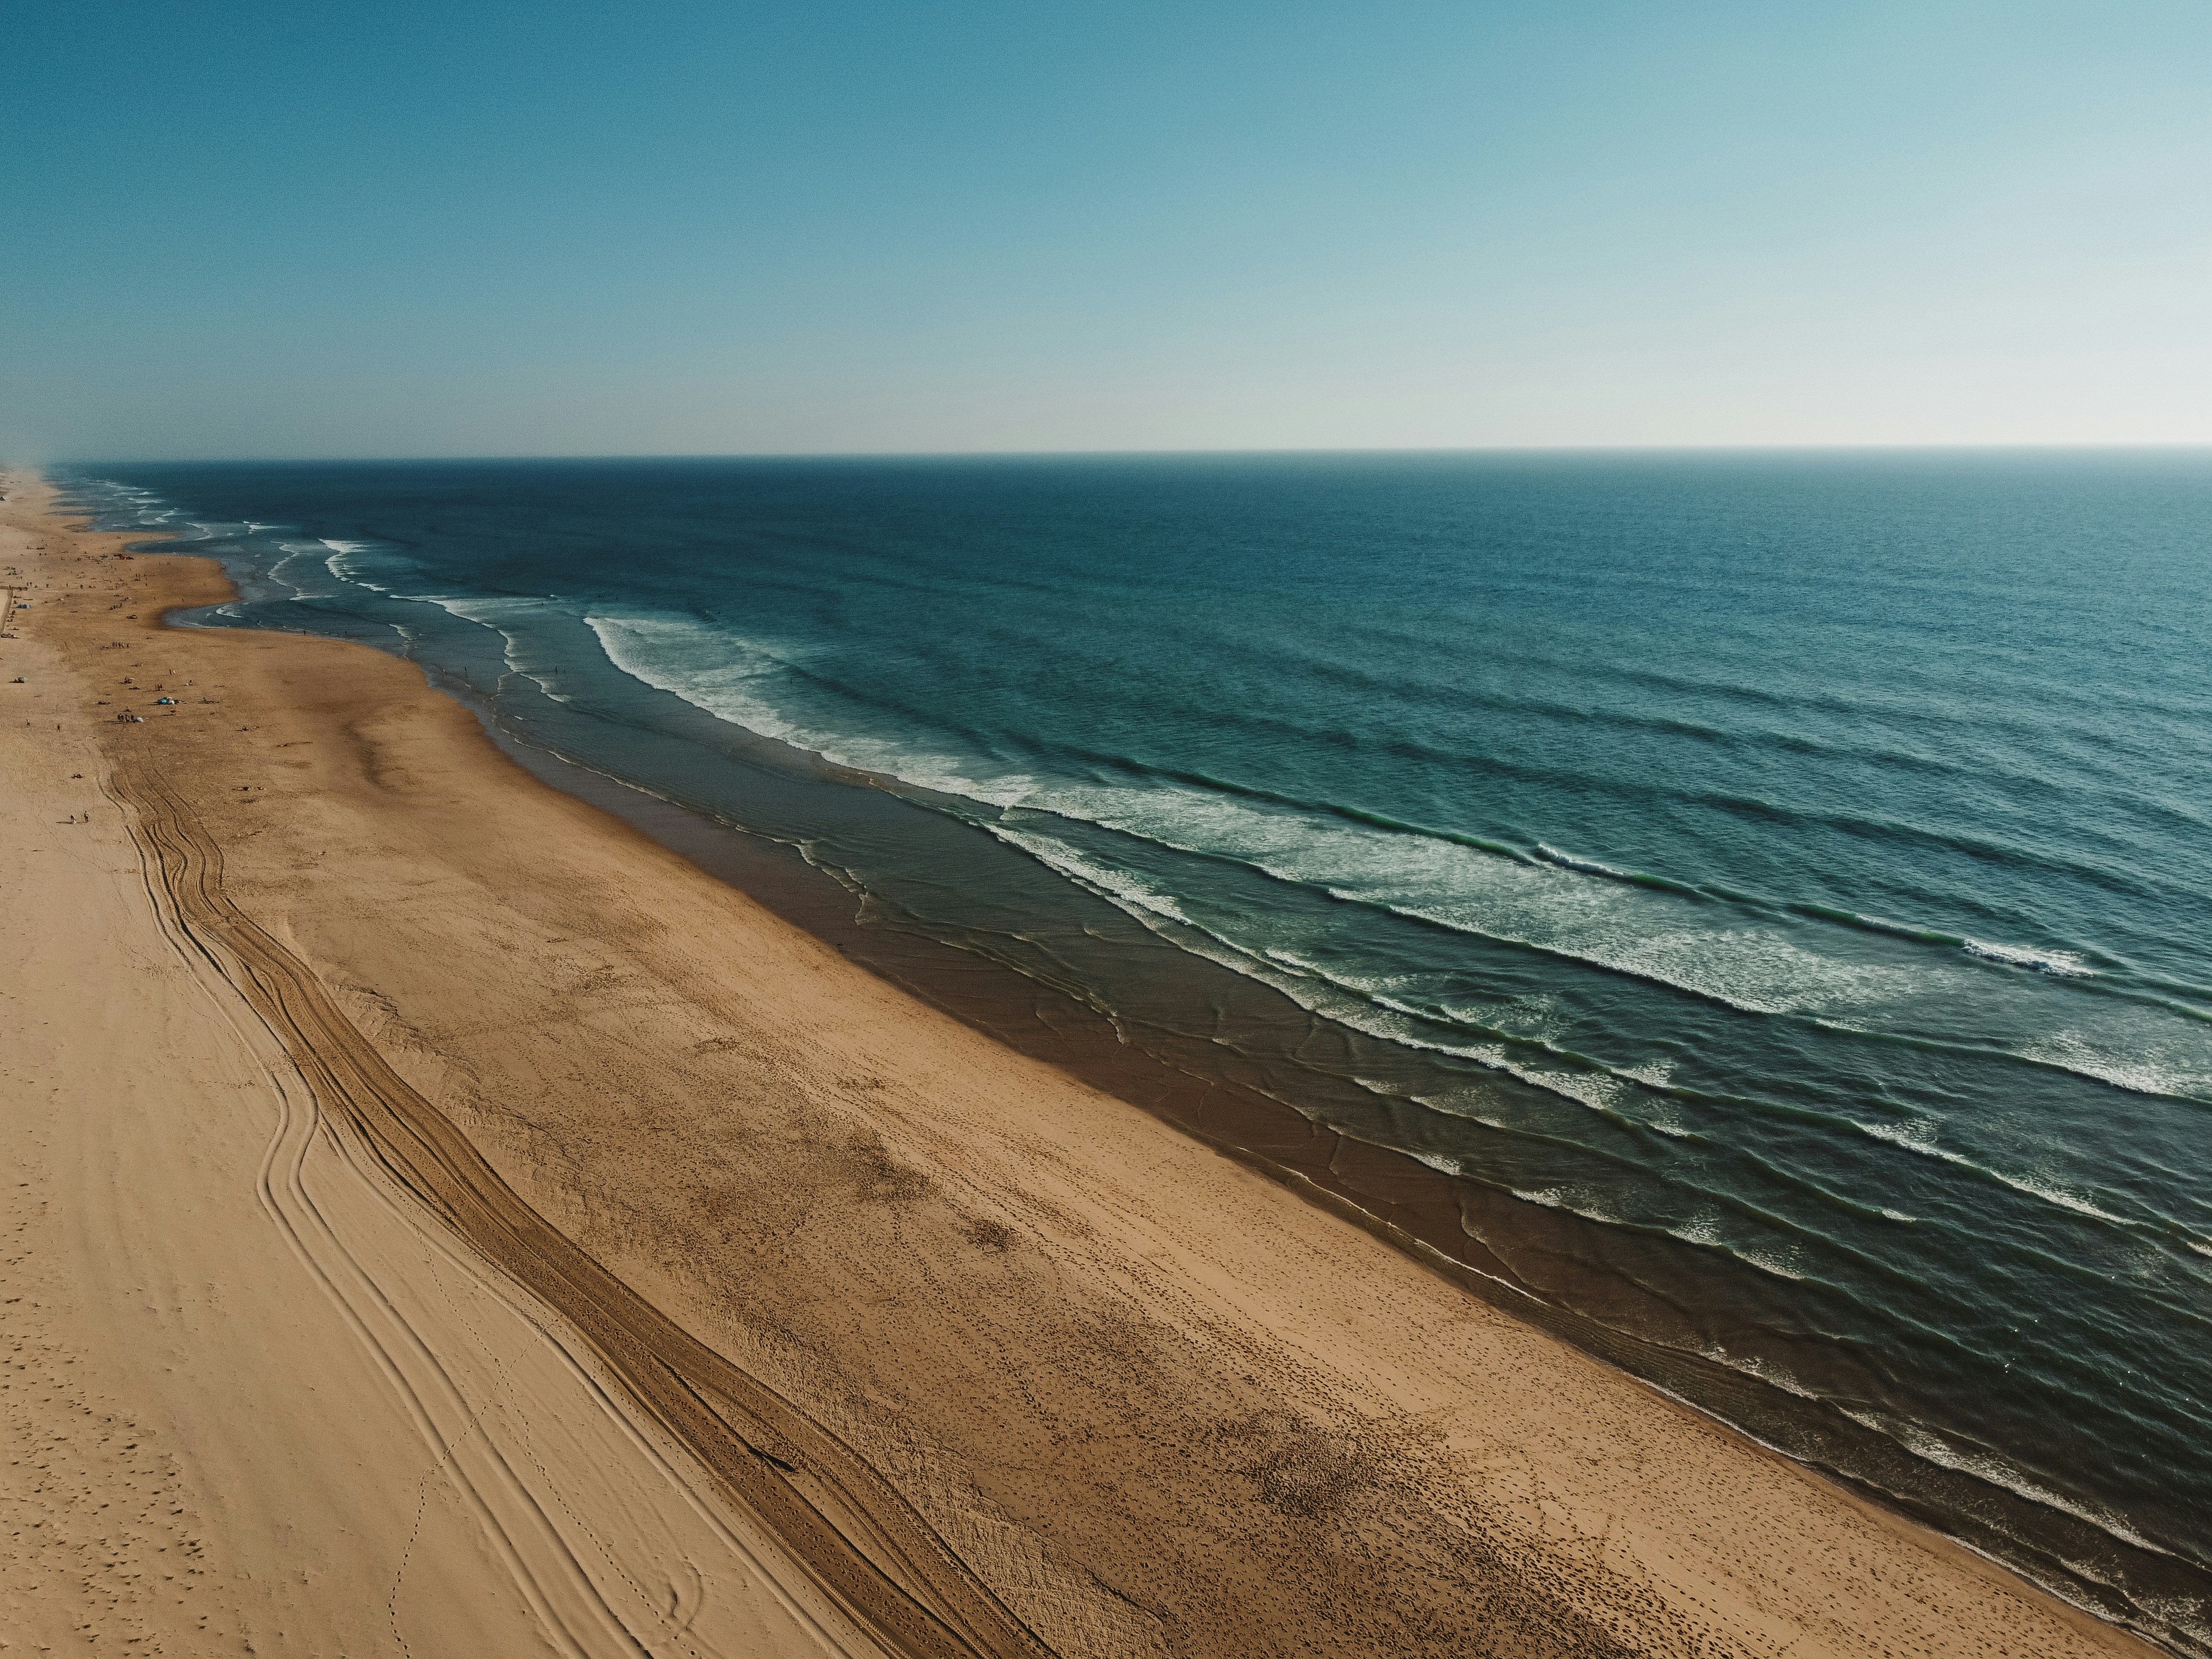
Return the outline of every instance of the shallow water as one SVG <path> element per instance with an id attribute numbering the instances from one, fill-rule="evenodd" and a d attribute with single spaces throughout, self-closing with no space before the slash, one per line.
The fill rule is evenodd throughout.
<path id="1" fill-rule="evenodd" d="M 1218 1077 L 1433 1170 L 1470 1262 L 1601 1352 L 1901 1501 L 2067 1593 L 2187 1646 L 2212 1636 L 2212 460 L 2192 455 L 1327 457 L 96 466 L 63 477 L 105 525 L 173 531 L 230 565 L 246 597 L 207 622 L 329 631 L 404 651 L 476 688 L 507 732 L 793 848 L 845 884 L 865 927 L 933 940 L 1063 992 L 1172 1070 Z M 827 783 L 754 733 L 868 775 Z"/>

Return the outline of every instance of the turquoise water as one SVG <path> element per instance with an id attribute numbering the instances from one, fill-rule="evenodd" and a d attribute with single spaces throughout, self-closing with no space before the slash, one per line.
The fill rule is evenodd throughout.
<path id="1" fill-rule="evenodd" d="M 1410 1152 L 1455 1193 L 1471 1263 L 1566 1320 L 1682 1363 L 1736 1387 L 1699 1401 L 1891 1495 L 2066 1593 L 2188 1648 L 2212 1638 L 2212 460 L 2197 455 L 1322 457 L 107 466 L 65 476 L 104 524 L 175 531 L 230 564 L 246 598 L 205 621 L 366 637 L 476 687 L 506 730 L 791 846 L 845 883 L 866 925 L 923 935 L 1069 992 L 1174 1066 L 1221 1071 L 1358 1139 Z M 867 781 L 790 783 L 746 732 L 819 755 Z"/>

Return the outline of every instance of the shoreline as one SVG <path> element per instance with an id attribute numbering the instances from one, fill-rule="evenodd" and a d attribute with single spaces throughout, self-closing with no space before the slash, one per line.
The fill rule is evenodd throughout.
<path id="1" fill-rule="evenodd" d="M 1503 1203 L 1489 1187 L 1445 1175 L 1400 1147 L 1369 1139 L 1322 1110 L 1301 1110 L 1275 1079 L 1218 1065 L 1203 1042 L 1170 1055 L 1123 1028 L 1127 1009 L 1109 1014 L 1054 983 L 924 933 L 855 915 L 854 890 L 769 834 L 567 754 L 469 677 L 419 662 L 434 688 L 469 708 L 492 743 L 543 781 L 607 812 L 901 989 L 1002 1044 L 1145 1111 L 1380 1240 L 1463 1291 L 1620 1371 L 1886 1513 L 1935 1532 L 2077 1608 L 2124 1628 L 2163 1593 L 2184 1606 L 2197 1581 L 2172 1584 L 2151 1547 L 2137 1547 L 2108 1515 L 2101 1523 L 1912 1453 L 1821 1399 L 1792 1393 L 1666 1334 L 1632 1334 L 1639 1308 L 1615 1301 L 1607 1319 L 1588 1312 L 1590 1297 L 1565 1295 L 1560 1273 L 1577 1266 L 1571 1239 L 1548 1238 L 1549 1279 L 1525 1277 L 1493 1249 L 1504 1228 L 1524 1251 L 1530 1227 L 1559 1224 L 1561 1212 Z M 1308 1039 L 1317 1024 L 1340 1041 L 1367 1041 L 1263 985 L 1162 945 L 1156 953 L 1178 997 L 1241 1034 Z M 902 780 L 856 769 L 781 740 L 715 720 L 716 735 L 746 754 L 766 752 L 771 769 L 820 776 L 830 789 L 880 796 L 924 830 L 942 828 L 937 814 L 915 814 Z M 2094 1576 L 2118 1561 L 2134 1602 Z"/>
<path id="2" fill-rule="evenodd" d="M 223 855 L 238 906 L 300 962 L 404 1085 L 447 1115 L 506 1182 L 667 1317 L 834 1425 L 1059 1651 L 1278 1651 L 1318 1635 L 1335 1651 L 1448 1651 L 1477 1634 L 1524 1652 L 1856 1650 L 1882 1638 L 1944 1652 L 2014 1651 L 2148 1651 L 2140 1644 L 1474 1301 L 1410 1260 L 1139 1112 L 925 1009 L 672 854 L 502 763 L 469 717 L 393 657 L 308 636 L 161 629 L 148 599 L 135 642 L 214 678 L 252 730 L 222 732 L 190 714 L 95 729 L 125 759 L 157 743 Z M 210 591 L 209 562 L 172 556 L 129 574 L 149 594 Z M 33 607 L 27 627 L 88 670 L 91 606 L 75 600 L 81 629 Z M 75 546 L 147 539 L 54 528 L 47 539 Z M 720 1132 L 692 1121 L 700 1097 L 729 1101 Z M 1422 1540 L 1443 1535 L 1466 1553 L 1442 1562 Z"/>
<path id="3" fill-rule="evenodd" d="M 2062 1597 L 2212 1653 L 2212 1583 L 2195 1510 L 2186 1410 L 2165 1368 L 2078 1376 L 2112 1323 L 2075 1305 L 2067 1266 L 2120 1242 L 2136 1265 L 2119 1283 L 2130 1328 L 2190 1346 L 2152 1304 L 2186 1252 L 2155 1236 L 2160 1201 L 2130 1200 L 2125 1147 L 2095 1131 L 2112 1107 L 2154 1136 L 2181 1128 L 2104 1079 L 2048 1069 L 2026 1050 L 2112 1009 L 2075 997 L 2030 1010 L 2059 980 L 1978 958 L 1963 968 L 1999 1051 L 1968 1060 L 1968 1075 L 1850 1017 L 1817 1030 L 1698 988 L 1713 975 L 1765 977 L 1753 939 L 1706 939 L 1650 980 L 1471 922 L 1433 933 L 1462 878 L 1525 880 L 1480 858 L 1407 907 L 1344 905 L 1328 881 L 1275 890 L 1269 865 L 1182 869 L 1167 882 L 1230 932 L 1119 884 L 1110 828 L 1103 884 L 1030 842 L 1021 805 L 908 784 L 934 773 L 817 730 L 820 756 L 749 731 L 744 702 L 679 691 L 681 656 L 623 669 L 568 574 L 514 614 L 474 602 L 539 586 L 525 562 L 491 583 L 443 561 L 444 532 L 375 506 L 397 475 L 373 467 L 309 485 L 226 471 L 70 476 L 106 526 L 176 530 L 221 560 L 249 599 L 179 620 L 359 640 L 413 659 L 502 730 L 805 855 L 840 888 L 799 870 L 862 927 L 794 917 L 888 977 L 1018 1048 L 1151 1108 L 1164 1079 L 1186 1123 L 1225 1097 L 1232 1138 L 1356 1188 L 1355 1201 L 1568 1312 L 1508 1307 L 1800 1460 L 1990 1555 Z M 1644 915 L 1615 944 L 1780 922 L 1790 910 L 1747 893 Z M 617 467 L 573 504 L 605 552 L 661 536 L 657 507 L 627 493 Z M 2048 1109 L 2071 1140 L 2072 1188 L 2101 1189 L 2088 1215 L 2045 1193 L 2038 1146 L 2007 1140 Z M 1507 909 L 1617 903 L 1616 886 L 1553 867 Z M 1872 1023 L 1973 1028 L 1976 1021 L 1915 991 Z M 1819 917 L 1801 947 L 1855 959 L 1868 934 Z M 1949 1133 L 1972 1150 L 1929 1187 L 1924 1148 L 1890 1139 Z M 1955 980 L 1954 945 L 1921 942 L 1889 966 Z M 441 575 L 425 586 L 380 556 L 413 543 Z M 1267 964 L 1269 937 L 1327 944 L 1316 959 Z M 454 535 L 499 562 L 492 526 L 454 520 Z M 1418 830 L 1412 842 L 1368 842 L 1341 876 L 1376 852 L 1435 850 Z M 1407 1000 L 1362 967 L 1408 970 Z M 778 908 L 783 878 L 738 885 Z M 1552 863 L 1510 826 L 1501 847 Z M 1025 977 L 987 995 L 994 963 Z M 785 731 L 780 696 L 755 713 Z M 495 465 L 494 493 L 525 476 Z M 873 752 L 891 771 L 846 770 Z"/>
<path id="4" fill-rule="evenodd" d="M 2065 1580 L 2091 1599 L 2076 1600 L 2006 1557 L 2003 1546 L 2017 1542 L 1967 1509 L 1948 1509 L 1929 1492 L 1948 1482 L 1979 1500 L 2036 1511 L 2024 1498 L 1911 1457 L 1887 1437 L 1699 1356 L 1620 1333 L 1524 1289 L 1500 1261 L 1483 1269 L 1481 1241 L 1460 1224 L 1454 1183 L 1403 1151 L 1368 1141 L 1224 1077 L 1195 1078 L 1117 1038 L 1112 1023 L 1058 988 L 919 936 L 902 936 L 886 954 L 885 936 L 854 919 L 848 890 L 781 846 L 721 819 L 504 732 L 476 693 L 431 682 L 471 710 L 500 750 L 546 784 L 599 809 L 831 947 L 872 974 L 991 1039 L 1142 1110 L 1339 1220 L 1359 1229 L 1465 1294 L 1604 1364 L 1897 1523 L 1923 1529 L 2107 1626 L 2132 1630 L 2117 1595 L 2094 1605 L 2095 1585 Z M 1894 1488 L 1881 1485 L 1876 1474 L 1904 1477 Z"/>

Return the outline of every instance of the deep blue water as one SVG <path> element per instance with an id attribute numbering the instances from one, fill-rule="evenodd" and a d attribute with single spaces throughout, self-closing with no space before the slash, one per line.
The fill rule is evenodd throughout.
<path id="1" fill-rule="evenodd" d="M 2185 1646 L 2212 1636 L 2212 457 L 2152 455 L 1325 457 L 94 466 L 63 475 L 106 525 L 173 530 L 230 563 L 247 597 L 214 619 L 367 637 L 472 681 L 535 739 L 805 849 L 884 919 L 1064 987 L 1119 1020 L 1127 1041 L 1206 1046 L 1294 1107 L 1409 1151 L 1481 1197 L 1468 1224 L 1522 1289 L 1632 1337 L 1718 1364 L 1936 1470 L 1924 1505 L 1978 1514 L 2027 1571 Z M 920 811 L 973 824 L 994 856 L 956 860 L 788 803 L 751 805 L 713 738 L 736 726 L 879 776 Z M 1228 1024 L 1219 1008 L 1159 1008 L 1145 950 L 1191 953 L 1289 996 L 1341 1039 L 1304 1048 Z"/>

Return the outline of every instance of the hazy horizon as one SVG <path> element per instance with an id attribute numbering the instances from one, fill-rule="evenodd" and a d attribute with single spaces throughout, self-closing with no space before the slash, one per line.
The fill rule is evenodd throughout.
<path id="1" fill-rule="evenodd" d="M 1035 10 L 967 0 L 932 6 L 491 4 L 459 14 L 416 1 L 328 15 L 236 0 L 171 15 L 100 0 L 25 21 L 0 69 L 15 195 L 0 231 L 0 453 L 24 459 L 1471 450 L 2193 447 L 2212 442 L 2212 12 L 2163 0 L 2116 14 L 2077 4 L 1882 3 L 1791 10 L 1711 3 L 1659 13 L 1597 0 L 1538 10 L 1429 4 Z"/>
<path id="2" fill-rule="evenodd" d="M 1553 445 L 1188 447 L 1177 448 L 683 451 L 310 454 L 0 456 L 0 464 L 33 469 L 153 465 L 410 465 L 640 461 L 1054 459 L 1237 457 L 1571 456 L 1897 456 L 2136 455 L 2212 454 L 2212 442 L 1825 444 L 1557 444 Z"/>

